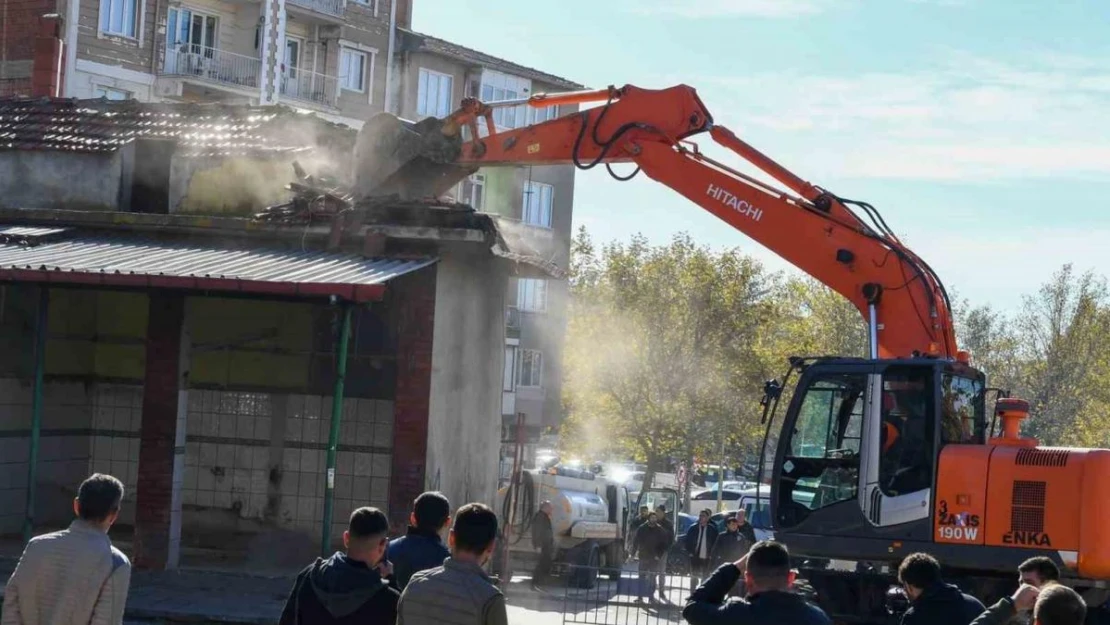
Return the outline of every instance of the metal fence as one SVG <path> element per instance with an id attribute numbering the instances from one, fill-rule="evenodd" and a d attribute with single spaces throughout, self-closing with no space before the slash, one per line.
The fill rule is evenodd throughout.
<path id="1" fill-rule="evenodd" d="M 567 581 L 567 588 L 564 595 L 563 620 L 564 625 L 658 625 L 683 623 L 682 610 L 685 602 L 699 581 L 685 575 L 640 573 L 635 568 L 614 569 L 566 565 L 564 574 Z"/>

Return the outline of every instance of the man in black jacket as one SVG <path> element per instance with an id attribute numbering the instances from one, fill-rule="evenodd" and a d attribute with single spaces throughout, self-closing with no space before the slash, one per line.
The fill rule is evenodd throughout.
<path id="1" fill-rule="evenodd" d="M 400 591 L 404 590 L 413 574 L 420 571 L 438 567 L 451 555 L 441 539 L 440 534 L 450 521 L 450 504 L 448 499 L 439 492 L 430 491 L 422 494 L 415 499 L 410 517 L 410 524 L 406 535 L 390 542 L 387 552 L 387 558 L 394 568 L 393 586 Z"/>
<path id="2" fill-rule="evenodd" d="M 648 515 L 648 521 L 638 529 L 634 541 L 634 549 L 639 560 L 638 569 L 640 587 L 636 601 L 642 601 L 645 590 L 651 602 L 654 602 L 658 579 L 662 573 L 661 565 L 664 556 L 671 543 L 670 534 L 659 522 L 657 514 L 653 512 Z M 664 595 L 664 590 L 659 586 L 659 592 Z"/>
<path id="3" fill-rule="evenodd" d="M 757 541 L 753 526 L 747 519 L 746 514 L 748 513 L 743 509 L 738 509 L 735 514 L 738 525 L 737 531 L 743 535 L 750 543 L 752 546 Z"/>
<path id="4" fill-rule="evenodd" d="M 690 558 L 691 575 L 700 583 L 705 577 L 709 569 L 710 560 L 718 535 L 717 529 L 710 521 L 713 512 L 708 508 L 701 511 L 698 521 L 687 530 L 684 539 L 684 545 Z"/>
<path id="5" fill-rule="evenodd" d="M 374 508 L 363 507 L 351 514 L 348 530 L 342 535 L 346 553 L 338 552 L 326 560 L 319 558 L 299 574 L 280 617 L 280 625 L 363 625 L 371 623 L 395 624 L 399 593 L 382 578 L 390 573 L 388 563 L 383 560 L 387 544 L 388 521 L 384 513 Z"/>
<path id="6" fill-rule="evenodd" d="M 914 553 L 905 558 L 899 568 L 898 577 L 910 602 L 910 607 L 902 617 L 901 625 L 968 625 L 986 609 L 976 598 L 961 592 L 957 586 L 944 583 L 938 561 L 930 555 L 923 553 Z"/>
<path id="7" fill-rule="evenodd" d="M 807 602 L 805 598 L 791 590 L 796 575 L 791 568 L 789 554 L 785 546 L 773 541 L 762 541 L 755 544 L 749 552 L 735 563 L 726 564 L 718 568 L 709 579 L 694 591 L 683 610 L 683 618 L 691 625 L 831 625 L 831 620 L 820 608 Z M 726 599 L 726 595 L 742 576 L 745 582 L 748 594 L 746 599 Z"/>
<path id="8" fill-rule="evenodd" d="M 532 522 L 531 530 L 533 547 L 540 551 L 539 559 L 533 572 L 532 585 L 533 590 L 540 590 L 540 586 L 547 580 L 553 564 L 555 545 L 552 523 L 553 508 L 549 501 L 544 501 L 540 506 Z"/>

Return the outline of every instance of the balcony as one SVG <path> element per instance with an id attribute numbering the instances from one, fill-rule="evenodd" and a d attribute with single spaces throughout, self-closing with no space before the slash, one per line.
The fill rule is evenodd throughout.
<path id="1" fill-rule="evenodd" d="M 236 87 L 255 88 L 259 87 L 259 77 L 261 73 L 261 60 L 256 58 L 207 47 L 190 44 L 185 44 L 167 51 L 161 74 L 168 76 L 177 76 Z"/>
<path id="2" fill-rule="evenodd" d="M 289 74 L 282 77 L 280 91 L 282 97 L 327 107 L 338 108 L 338 81 L 336 77 L 304 70 L 299 68 L 289 72 Z"/>
<path id="3" fill-rule="evenodd" d="M 288 4 L 300 9 L 323 15 L 341 18 L 344 16 L 345 6 L 345 0 L 289 0 Z"/>
<path id="4" fill-rule="evenodd" d="M 521 334 L 521 317 L 519 308 L 509 305 L 506 309 L 505 321 L 506 335 L 506 339 L 519 339 Z"/>

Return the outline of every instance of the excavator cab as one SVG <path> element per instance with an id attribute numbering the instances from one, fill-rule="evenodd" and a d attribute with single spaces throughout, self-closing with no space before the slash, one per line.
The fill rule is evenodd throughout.
<path id="1" fill-rule="evenodd" d="M 982 444 L 986 441 L 985 376 L 964 363 L 938 359 L 870 360 L 836 358 L 794 359 L 791 369 L 800 376 L 776 437 L 775 411 L 777 396 L 765 398 L 769 415 L 764 454 L 772 454 L 771 509 L 776 537 L 807 556 L 822 558 L 843 558 L 847 554 L 886 554 L 892 542 L 932 541 L 933 495 L 941 449 L 950 444 Z"/>

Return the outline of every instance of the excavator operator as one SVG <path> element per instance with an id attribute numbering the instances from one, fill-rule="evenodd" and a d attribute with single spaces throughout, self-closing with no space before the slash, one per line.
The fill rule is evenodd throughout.
<path id="1" fill-rule="evenodd" d="M 926 487 L 930 477 L 926 432 L 926 401 L 924 388 L 908 388 L 903 390 L 884 392 L 883 408 L 881 416 L 883 424 L 882 435 L 882 453 L 880 463 L 880 479 L 884 491 L 892 495 L 914 492 Z"/>

